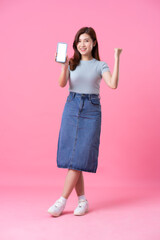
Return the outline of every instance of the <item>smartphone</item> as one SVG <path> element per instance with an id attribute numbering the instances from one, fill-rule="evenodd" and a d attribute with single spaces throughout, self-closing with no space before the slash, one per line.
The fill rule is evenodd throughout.
<path id="1" fill-rule="evenodd" d="M 66 59 L 67 49 L 67 43 L 62 42 L 58 42 L 57 47 L 57 52 L 56 61 L 58 62 L 65 63 Z"/>

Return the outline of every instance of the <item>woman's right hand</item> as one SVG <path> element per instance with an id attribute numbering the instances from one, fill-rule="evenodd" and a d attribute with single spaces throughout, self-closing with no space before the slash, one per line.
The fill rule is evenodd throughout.
<path id="1" fill-rule="evenodd" d="M 68 68 L 69 63 L 69 59 L 68 55 L 66 55 L 66 59 L 65 63 L 56 62 L 60 64 L 61 64 L 62 67 L 67 67 Z M 57 52 L 55 52 L 55 62 L 56 60 Z"/>

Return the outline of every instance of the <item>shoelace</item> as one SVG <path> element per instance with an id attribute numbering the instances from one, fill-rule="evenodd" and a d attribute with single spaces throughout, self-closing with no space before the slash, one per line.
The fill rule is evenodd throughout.
<path id="1" fill-rule="evenodd" d="M 81 207 L 85 204 L 83 203 L 88 201 L 87 200 L 83 200 L 83 199 L 79 201 L 78 207 Z"/>
<path id="2" fill-rule="evenodd" d="M 55 204 L 56 207 L 62 206 L 60 205 L 64 203 L 60 200 L 57 200 Z"/>

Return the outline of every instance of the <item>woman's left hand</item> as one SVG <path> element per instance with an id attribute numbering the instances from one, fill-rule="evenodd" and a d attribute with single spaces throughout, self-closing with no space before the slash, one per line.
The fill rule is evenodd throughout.
<path id="1" fill-rule="evenodd" d="M 122 50 L 121 48 L 114 48 L 115 53 L 114 57 L 117 58 L 119 58 L 120 54 L 121 54 Z"/>

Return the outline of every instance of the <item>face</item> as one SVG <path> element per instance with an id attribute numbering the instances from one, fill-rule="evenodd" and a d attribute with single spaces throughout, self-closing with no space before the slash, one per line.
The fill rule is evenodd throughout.
<path id="1" fill-rule="evenodd" d="M 79 37 L 78 43 L 77 45 L 77 49 L 80 53 L 81 55 L 90 56 L 94 45 L 93 42 L 93 41 L 89 35 L 85 33 L 83 35 L 82 33 Z"/>

